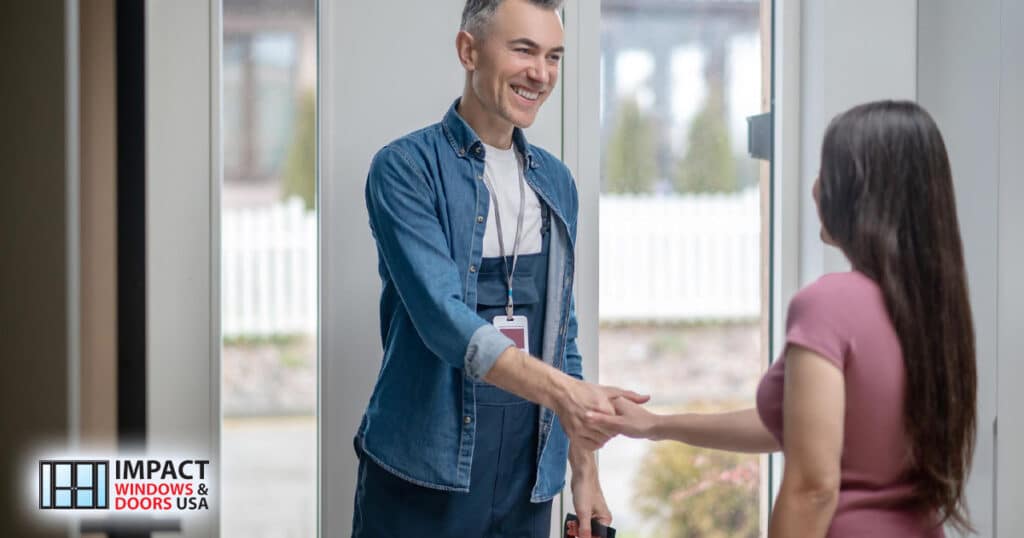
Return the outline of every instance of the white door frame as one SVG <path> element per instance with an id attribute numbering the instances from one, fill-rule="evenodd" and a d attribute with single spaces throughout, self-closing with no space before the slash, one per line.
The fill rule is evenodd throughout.
<path id="1" fill-rule="evenodd" d="M 171 457 L 208 457 L 212 461 L 209 512 L 182 516 L 182 533 L 173 536 L 200 537 L 219 536 L 220 474 L 220 199 L 220 104 L 221 0 L 146 0 L 146 144 L 147 406 L 147 454 Z"/>

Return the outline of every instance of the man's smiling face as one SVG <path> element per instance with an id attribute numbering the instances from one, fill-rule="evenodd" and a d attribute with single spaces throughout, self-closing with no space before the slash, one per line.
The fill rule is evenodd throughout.
<path id="1" fill-rule="evenodd" d="M 471 88 L 483 107 L 489 114 L 517 127 L 526 128 L 533 124 L 540 107 L 548 98 L 557 81 L 564 48 L 564 32 L 561 20 L 556 11 L 535 6 L 526 0 L 505 0 L 499 7 L 483 36 L 476 36 L 477 62 L 471 76 Z"/>

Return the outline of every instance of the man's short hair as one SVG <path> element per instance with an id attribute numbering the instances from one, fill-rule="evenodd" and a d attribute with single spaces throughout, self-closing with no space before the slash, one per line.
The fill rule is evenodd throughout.
<path id="1" fill-rule="evenodd" d="M 466 31 L 477 37 L 484 36 L 498 8 L 504 0 L 467 0 L 463 12 L 460 30 Z M 541 8 L 556 10 L 561 9 L 564 0 L 526 0 L 531 4 Z"/>

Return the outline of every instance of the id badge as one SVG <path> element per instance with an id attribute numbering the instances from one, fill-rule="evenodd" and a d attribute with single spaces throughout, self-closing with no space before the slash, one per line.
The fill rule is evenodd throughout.
<path id="1" fill-rule="evenodd" d="M 493 318 L 493 325 L 503 334 L 511 339 L 518 348 L 529 354 L 530 350 L 528 348 L 529 339 L 528 330 L 528 321 L 526 316 L 517 315 L 510 318 L 505 315 L 500 315 Z"/>

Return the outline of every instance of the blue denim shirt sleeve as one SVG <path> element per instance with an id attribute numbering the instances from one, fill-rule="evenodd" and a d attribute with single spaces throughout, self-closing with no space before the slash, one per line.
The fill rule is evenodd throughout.
<path id="1" fill-rule="evenodd" d="M 575 294 L 573 291 L 570 298 L 568 323 L 566 336 L 567 340 L 566 349 L 566 374 L 581 380 L 583 379 L 582 356 L 577 343 L 578 335 L 578 323 L 575 305 Z M 570 178 L 571 191 L 570 202 L 570 229 L 573 245 L 576 241 L 578 224 L 578 192 L 576 188 L 576 181 L 566 167 L 566 172 Z"/>
<path id="2" fill-rule="evenodd" d="M 417 333 L 429 350 L 448 364 L 462 370 L 473 379 L 480 380 L 490 371 L 500 354 L 515 343 L 480 317 L 464 301 L 461 273 L 448 251 L 448 243 L 435 208 L 436 197 L 423 170 L 415 166 L 411 158 L 397 146 L 387 146 L 375 156 L 367 179 L 366 200 L 371 226 L 380 254 Z"/>
<path id="3" fill-rule="evenodd" d="M 575 300 L 573 296 L 570 303 L 570 311 L 567 329 L 566 362 L 566 373 L 571 376 L 583 381 L 582 362 L 582 356 L 578 347 L 577 341 L 578 333 L 578 325 L 575 307 Z"/>

